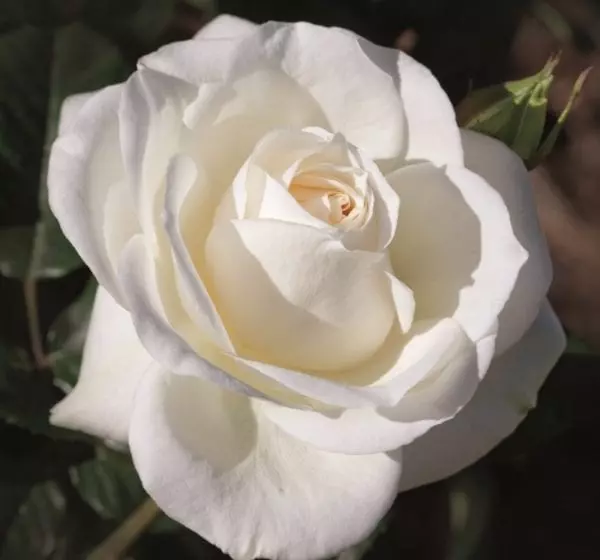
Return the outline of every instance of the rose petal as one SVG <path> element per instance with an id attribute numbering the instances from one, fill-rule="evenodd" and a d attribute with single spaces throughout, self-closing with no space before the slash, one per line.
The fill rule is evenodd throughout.
<path id="1" fill-rule="evenodd" d="M 212 295 L 239 355 L 249 358 L 304 371 L 322 371 L 343 369 L 367 359 L 382 345 L 394 321 L 394 309 L 391 294 L 380 255 L 359 251 L 349 251 L 337 240 L 321 229 L 273 220 L 238 220 L 218 224 L 213 228 L 206 245 L 207 270 L 211 277 L 210 282 Z M 244 289 L 240 290 L 240 278 L 244 278 Z"/>
<path id="2" fill-rule="evenodd" d="M 125 84 L 119 110 L 120 128 L 120 136 L 124 163 L 138 218 L 146 239 L 153 249 L 158 245 L 160 233 L 156 228 L 156 210 L 162 205 L 158 203 L 160 189 L 163 184 L 169 162 L 180 149 L 183 125 L 182 120 L 184 108 L 194 97 L 196 92 L 192 88 L 170 77 L 151 70 L 142 69 L 134 73 Z"/>
<path id="3" fill-rule="evenodd" d="M 376 251 L 384 250 L 394 236 L 398 215 L 399 199 L 373 161 L 345 141 L 340 135 L 336 136 L 316 127 L 301 130 L 277 129 L 269 133 L 259 141 L 238 173 L 217 214 L 217 220 L 240 218 L 259 218 L 274 219 L 326 229 L 335 229 L 325 220 L 312 215 L 288 191 L 298 173 L 327 173 L 325 166 L 337 166 L 364 170 L 368 178 L 366 192 L 358 192 L 357 196 L 369 201 L 370 208 L 366 223 L 357 229 L 338 230 L 345 247 Z"/>
<path id="4" fill-rule="evenodd" d="M 107 255 L 114 270 L 117 270 L 120 257 L 121 251 L 130 239 L 141 230 L 136 217 L 136 212 L 131 193 L 125 181 L 114 184 L 108 189 L 104 206 L 104 221 L 103 232 Z"/>
<path id="5" fill-rule="evenodd" d="M 236 176 L 231 187 L 226 196 L 216 217 L 219 221 L 237 218 L 262 219 L 274 219 L 321 228 L 330 229 L 329 225 L 307 212 L 292 196 L 288 190 L 288 184 L 292 177 L 288 176 L 301 158 L 317 150 L 321 143 L 319 138 L 309 132 L 286 130 L 276 130 L 269 133 L 260 140 Z"/>
<path id="6" fill-rule="evenodd" d="M 157 273 L 142 237 L 138 235 L 131 239 L 123 252 L 119 271 L 124 291 L 137 333 L 142 343 L 154 359 L 170 371 L 183 375 L 195 376 L 219 385 L 227 389 L 255 396 L 263 396 L 263 392 L 251 388 L 260 384 L 252 380 L 248 383 L 230 375 L 212 363 L 218 361 L 221 350 L 204 337 L 192 323 L 186 324 L 185 317 L 180 316 L 183 310 L 175 308 L 177 295 L 170 294 L 175 301 L 163 301 L 159 295 Z M 243 377 L 241 372 L 237 377 Z"/>
<path id="7" fill-rule="evenodd" d="M 424 378 L 405 394 L 395 407 L 387 408 L 359 408 L 326 412 L 298 410 L 266 402 L 261 403 L 260 407 L 267 417 L 290 435 L 318 448 L 334 452 L 353 454 L 365 454 L 393 450 L 412 441 L 436 425 L 452 417 L 467 403 L 474 393 L 479 382 L 476 351 L 472 342 L 459 328 L 446 333 L 452 338 L 450 344 L 444 343 L 445 351 Z"/>
<path id="8" fill-rule="evenodd" d="M 171 43 L 162 47 L 156 51 L 141 58 L 138 62 L 138 69 L 148 69 L 177 79 L 189 84 L 194 84 L 198 86 L 209 83 L 221 83 L 225 81 L 239 42 L 240 41 L 225 37 L 213 38 L 204 38 L 201 31 L 196 38 L 185 41 Z"/>
<path id="9" fill-rule="evenodd" d="M 373 228 L 376 232 L 377 244 L 370 250 L 377 250 L 382 251 L 386 249 L 395 237 L 399 215 L 400 201 L 398 195 L 391 187 L 377 165 L 358 150 L 354 152 L 360 163 L 360 167 L 366 171 L 369 175 L 370 183 L 372 189 L 374 202 L 373 217 L 367 228 Z"/>
<path id="10" fill-rule="evenodd" d="M 293 406 L 318 406 L 318 402 L 344 407 L 394 406 L 413 387 L 431 372 L 445 355 L 461 326 L 449 319 L 434 325 L 412 328 L 410 339 L 403 339 L 401 333 L 390 336 L 379 352 L 365 364 L 348 371 L 339 372 L 330 379 L 319 377 L 300 371 L 294 371 L 224 353 L 201 337 L 194 325 L 190 329 L 179 315 L 168 315 L 159 297 L 156 274 L 143 241 L 137 235 L 124 250 L 121 271 L 125 293 L 139 337 L 149 353 L 165 368 L 174 373 L 210 381 L 228 389 L 252 396 L 262 396 Z M 381 383 L 370 386 L 356 386 L 348 383 L 372 384 L 377 381 Z"/>
<path id="11" fill-rule="evenodd" d="M 247 20 L 228 14 L 220 14 L 213 19 L 207 24 L 203 26 L 199 32 L 194 37 L 195 40 L 201 40 L 225 38 L 230 39 L 239 39 L 251 32 L 256 28 L 256 24 Z"/>
<path id="12" fill-rule="evenodd" d="M 144 383 L 135 407 L 130 433 L 130 443 L 134 462 L 147 492 L 167 514 L 213 543 L 234 558 L 270 558 L 306 560 L 330 557 L 368 536 L 391 505 L 396 495 L 401 466 L 383 454 L 352 456 L 322 452 L 289 437 L 254 411 L 250 400 L 194 379 L 177 377 L 166 380 L 156 376 Z"/>
<path id="13" fill-rule="evenodd" d="M 71 95 L 64 100 L 60 111 L 58 135 L 62 135 L 66 133 L 70 127 L 75 121 L 80 111 L 88 100 L 92 98 L 97 92 L 90 93 L 86 93 Z"/>
<path id="14" fill-rule="evenodd" d="M 392 274 L 386 273 L 390 286 L 398 323 L 403 333 L 409 332 L 413 322 L 415 311 L 415 302 L 412 290 L 399 280 Z"/>
<path id="15" fill-rule="evenodd" d="M 104 227 L 113 217 L 105 214 L 105 205 L 109 190 L 122 184 L 125 174 L 119 144 L 117 111 L 122 93 L 122 85 L 107 87 L 92 96 L 77 112 L 77 116 L 53 144 L 49 164 L 48 177 L 49 201 L 53 212 L 57 218 L 66 237 L 71 242 L 102 285 L 120 302 L 124 301 L 110 261 L 104 239 Z M 135 216 L 131 216 L 129 220 L 135 223 Z"/>
<path id="16" fill-rule="evenodd" d="M 165 228 L 170 240 L 178 285 L 186 311 L 190 314 L 196 325 L 206 333 L 223 349 L 232 350 L 232 346 L 221 319 L 193 262 L 184 239 L 184 229 L 190 220 L 211 219 L 209 215 L 198 216 L 205 208 L 200 199 L 196 205 L 184 204 L 188 197 L 201 197 L 201 192 L 191 193 L 192 189 L 202 191 L 210 188 L 203 176 L 199 178 L 197 168 L 189 157 L 181 155 L 172 159 L 167 172 L 166 183 L 165 208 L 163 217 Z"/>
<path id="17" fill-rule="evenodd" d="M 353 144 L 362 149 L 372 158 L 393 158 L 401 152 L 404 130 L 404 114 L 394 77 L 372 61 L 365 53 L 356 37 L 338 29 L 321 27 L 306 23 L 284 24 L 270 22 L 261 26 L 242 40 L 237 51 L 232 70 L 234 74 L 244 75 L 265 67 L 279 67 L 310 93 L 322 109 L 329 123 L 325 128 L 342 134 Z"/>
<path id="18" fill-rule="evenodd" d="M 537 393 L 548 374 L 565 348 L 565 336 L 558 320 L 547 302 L 542 307 L 537 319 L 519 342 L 493 362 L 488 374 L 479 387 L 471 402 L 452 420 L 433 429 L 421 438 L 399 451 L 399 456 L 403 457 L 404 469 L 401 481 L 401 489 L 405 490 L 447 477 L 478 460 L 512 432 L 535 405 Z"/>
<path id="19" fill-rule="evenodd" d="M 141 379 L 150 371 L 160 372 L 160 368 L 142 346 L 136 334 L 130 314 L 114 301 L 110 294 L 100 286 L 96 296 L 86 341 L 83 359 L 77 384 L 73 390 L 51 410 L 50 422 L 54 425 L 81 431 L 122 444 L 127 444 L 130 419 L 135 395 Z"/>
<path id="20" fill-rule="evenodd" d="M 463 332 L 459 324 L 450 318 L 435 323 L 423 322 L 414 325 L 409 336 L 404 336 L 396 324 L 392 329 L 388 338 L 380 350 L 366 362 L 349 369 L 317 376 L 298 371 L 294 371 L 260 362 L 234 357 L 236 361 L 277 382 L 282 386 L 312 400 L 309 405 L 319 409 L 323 408 L 319 403 L 345 408 L 395 407 L 410 390 L 434 372 L 438 372 L 445 358 L 456 345 L 457 337 L 461 337 Z"/>
<path id="21" fill-rule="evenodd" d="M 183 142 L 183 151 L 201 165 L 210 181 L 212 190 L 216 195 L 223 196 L 250 155 L 262 139 L 275 130 L 286 129 L 301 129 L 308 125 L 321 126 L 326 121 L 315 101 L 290 78 L 280 71 L 267 69 L 222 85 L 201 83 L 196 98 L 186 107 L 183 118 L 188 132 Z"/>
<path id="22" fill-rule="evenodd" d="M 449 167 L 443 171 L 428 164 L 417 164 L 401 169 L 387 178 L 400 197 L 401 207 L 396 236 L 390 247 L 390 257 L 395 274 L 414 291 L 417 318 L 453 317 L 461 323 L 473 341 L 477 341 L 488 335 L 495 326 L 498 315 L 511 296 L 518 274 L 528 255 L 516 238 L 511 226 L 508 211 L 501 198 L 483 179 L 466 169 Z"/>
<path id="23" fill-rule="evenodd" d="M 389 173 L 408 162 L 430 161 L 436 165 L 463 165 L 463 154 L 460 135 L 453 106 L 451 102 L 438 81 L 427 68 L 402 51 L 377 46 L 365 39 L 345 30 L 341 31 L 354 37 L 366 57 L 391 77 L 402 101 L 405 123 L 403 127 L 403 147 L 399 156 L 393 159 L 378 162 L 382 169 Z"/>
<path id="24" fill-rule="evenodd" d="M 545 297 L 552 279 L 552 266 L 546 242 L 540 228 L 528 173 L 521 159 L 503 144 L 492 138 L 470 131 L 462 131 L 462 136 L 466 167 L 483 177 L 501 196 L 509 212 L 511 222 L 515 235 L 528 254 L 527 260 L 520 271 L 511 295 L 499 317 L 499 328 L 496 351 L 500 354 L 520 339 L 535 319 L 541 303 Z"/>
<path id="25" fill-rule="evenodd" d="M 407 134 L 406 151 L 403 155 L 406 160 L 415 162 L 426 160 L 438 165 L 460 165 L 463 161 L 463 156 L 460 135 L 453 106 L 438 81 L 427 68 L 405 53 L 400 51 L 398 57 L 398 71 L 400 78 L 400 90 L 407 122 Z"/>

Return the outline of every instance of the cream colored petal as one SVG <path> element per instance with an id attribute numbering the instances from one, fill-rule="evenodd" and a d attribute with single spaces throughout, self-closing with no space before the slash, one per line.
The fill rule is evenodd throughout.
<path id="1" fill-rule="evenodd" d="M 527 254 L 517 239 L 510 222 L 509 213 L 501 197 L 482 178 L 463 168 L 448 167 L 440 169 L 428 164 L 410 165 L 389 176 L 388 180 L 400 197 L 401 207 L 396 235 L 390 247 L 390 257 L 395 274 L 413 290 L 416 303 L 416 318 L 453 317 L 461 323 L 473 341 L 479 341 L 497 327 L 497 317 L 511 297 L 518 275 L 527 258 Z"/>
<path id="2" fill-rule="evenodd" d="M 333 132 L 340 132 L 353 144 L 364 150 L 371 158 L 382 158 L 393 157 L 400 153 L 405 129 L 403 109 L 395 78 L 367 56 L 356 37 L 341 30 L 321 27 L 302 22 L 293 25 L 270 22 L 259 27 L 239 44 L 232 70 L 234 74 L 243 75 L 265 67 L 279 67 L 312 96 L 323 110 L 329 125 L 324 127 Z"/>
<path id="3" fill-rule="evenodd" d="M 130 432 L 130 442 L 133 459 L 146 491 L 168 515 L 211 542 L 236 559 L 273 558 L 284 560 L 318 560 L 332 556 L 365 538 L 373 531 L 394 500 L 401 471 L 401 465 L 384 454 L 353 456 L 323 452 L 290 437 L 254 410 L 251 400 L 195 379 L 176 377 L 169 379 L 154 377 L 146 380 L 138 397 Z"/>
<path id="4" fill-rule="evenodd" d="M 565 348 L 565 336 L 558 320 L 546 301 L 537 318 L 525 335 L 515 346 L 493 361 L 488 374 L 467 406 L 452 420 L 433 429 L 397 453 L 403 458 L 404 468 L 400 489 L 405 490 L 447 477 L 475 462 L 514 431 L 536 404 L 537 394 L 545 379 Z"/>
<path id="5" fill-rule="evenodd" d="M 136 216 L 115 216 L 106 213 L 107 198 L 111 190 L 121 187 L 126 175 L 120 150 L 118 112 L 123 89 L 119 84 L 99 91 L 77 108 L 75 118 L 65 117 L 69 122 L 53 144 L 49 162 L 48 177 L 49 203 L 66 237 L 73 245 L 99 281 L 119 302 L 124 302 L 120 287 L 110 260 L 104 236 L 104 228 L 113 221 L 125 219 L 135 225 Z"/>
<path id="6" fill-rule="evenodd" d="M 227 14 L 218 15 L 202 28 L 194 37 L 195 40 L 220 39 L 240 39 L 245 35 L 255 30 L 256 24 L 242 18 Z"/>
<path id="7" fill-rule="evenodd" d="M 276 220 L 238 220 L 216 225 L 209 236 L 206 249 L 207 267 L 214 300 L 239 355 L 288 368 L 314 372 L 343 369 L 368 359 L 383 343 L 394 321 L 395 311 L 391 291 L 380 255 L 359 251 L 347 251 L 339 241 L 323 230 Z M 244 278 L 244 289 L 240 289 L 240 278 Z"/>
<path id="8" fill-rule="evenodd" d="M 161 369 L 146 351 L 137 337 L 130 314 L 114 301 L 105 289 L 99 288 L 97 293 L 91 318 L 78 382 L 74 389 L 52 409 L 50 422 L 55 425 L 75 430 L 80 430 L 95 436 L 125 445 L 127 444 L 130 421 L 134 399 L 141 379 L 151 371 L 161 376 Z"/>
<path id="9" fill-rule="evenodd" d="M 466 167 L 483 177 L 500 195 L 509 213 L 512 227 L 519 242 L 527 253 L 527 259 L 520 271 L 510 297 L 499 316 L 499 330 L 497 344 L 497 352 L 502 353 L 520 339 L 535 319 L 541 302 L 544 300 L 552 279 L 552 266 L 546 242 L 540 228 L 528 173 L 521 159 L 503 144 L 489 137 L 470 131 L 462 131 L 462 137 Z"/>

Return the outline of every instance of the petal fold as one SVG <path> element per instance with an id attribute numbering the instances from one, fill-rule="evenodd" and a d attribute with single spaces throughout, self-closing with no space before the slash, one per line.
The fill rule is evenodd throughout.
<path id="1" fill-rule="evenodd" d="M 535 319 L 539 309 L 549 289 L 552 278 L 552 266 L 547 245 L 539 224 L 529 175 L 521 159 L 501 142 L 479 133 L 465 130 L 461 131 L 466 167 L 484 178 L 500 195 L 509 213 L 511 224 L 516 237 L 527 253 L 527 259 L 520 271 L 511 294 L 499 316 L 499 329 L 497 341 L 497 353 L 502 353 L 521 338 Z"/>
<path id="2" fill-rule="evenodd" d="M 116 218 L 107 214 L 105 207 L 110 190 L 121 187 L 125 178 L 125 171 L 120 150 L 119 136 L 118 109 L 122 94 L 122 85 L 115 85 L 101 90 L 85 101 L 82 106 L 76 108 L 76 116 L 63 126 L 63 131 L 52 146 L 48 172 L 49 204 L 66 237 L 73 245 L 99 281 L 120 303 L 124 301 L 116 274 L 109 257 L 104 237 L 105 228 Z M 136 224 L 136 215 L 128 217 L 129 222 Z"/>
<path id="3" fill-rule="evenodd" d="M 182 296 L 183 305 L 199 328 L 203 330 L 221 348 L 231 351 L 231 343 L 220 317 L 196 268 L 185 241 L 184 232 L 186 224 L 192 219 L 197 219 L 203 207 L 200 205 L 192 209 L 185 203 L 192 189 L 206 189 L 205 178 L 200 177 L 194 162 L 188 157 L 180 155 L 172 159 L 167 170 L 165 204 L 163 219 L 166 232 L 169 237 L 175 268 L 176 281 Z M 190 209 L 194 211 L 195 216 L 189 215 Z M 199 219 L 211 219 L 208 215 Z"/>
<path id="4" fill-rule="evenodd" d="M 518 343 L 492 362 L 489 372 L 478 388 L 473 398 L 453 420 L 436 427 L 398 452 L 403 459 L 404 468 L 400 489 L 405 490 L 450 476 L 481 458 L 511 433 L 525 418 L 528 411 L 535 407 L 538 392 L 547 376 L 565 348 L 565 335 L 557 318 L 548 303 L 544 302 L 536 319 L 525 335 Z"/>
<path id="5" fill-rule="evenodd" d="M 318 448 L 334 452 L 353 454 L 362 454 L 390 451 L 407 444 L 430 429 L 454 416 L 470 399 L 476 390 L 479 380 L 475 347 L 463 331 L 446 326 L 437 329 L 437 349 L 445 346 L 445 351 L 427 373 L 408 390 L 395 406 L 371 408 L 354 408 L 323 411 L 299 410 L 280 406 L 274 403 L 262 402 L 260 407 L 269 419 L 292 436 Z"/>
<path id="6" fill-rule="evenodd" d="M 196 379 L 175 376 L 169 379 L 154 377 L 146 379 L 137 400 L 130 431 L 130 443 L 133 459 L 146 491 L 166 513 L 237 559 L 272 558 L 295 560 L 317 560 L 331 556 L 367 537 L 375 528 L 395 499 L 401 464 L 384 454 L 351 456 L 320 451 L 291 438 L 254 410 L 251 399 L 221 390 L 215 386 Z"/>
<path id="7" fill-rule="evenodd" d="M 150 371 L 160 374 L 160 368 L 146 351 L 137 337 L 130 314 L 119 305 L 115 301 L 107 291 L 100 287 L 97 292 L 89 327 L 78 382 L 72 391 L 52 409 L 50 422 L 55 425 L 88 433 L 124 445 L 128 442 L 129 424 L 137 389 L 142 378 Z"/>
<path id="8" fill-rule="evenodd" d="M 94 92 L 87 93 L 75 94 L 68 97 L 64 100 L 60 111 L 58 135 L 60 136 L 66 132 L 75 121 L 77 116 L 84 105 L 96 93 Z"/>
<path id="9" fill-rule="evenodd" d="M 177 294 L 171 294 L 172 301 L 161 299 L 155 265 L 140 234 L 139 235 L 132 238 L 124 250 L 119 270 L 128 304 L 136 330 L 142 343 L 154 359 L 170 371 L 185 376 L 193 376 L 216 384 L 230 390 L 254 396 L 263 396 L 260 392 L 214 365 L 220 354 L 220 349 L 205 339 L 195 326 L 188 327 L 185 316 L 180 318 L 181 310 L 177 308 Z M 177 325 L 171 324 L 176 320 Z"/>
<path id="10" fill-rule="evenodd" d="M 308 23 L 284 24 L 269 22 L 257 28 L 240 43 L 232 69 L 233 73 L 242 75 L 266 67 L 279 67 L 311 95 L 321 107 L 329 123 L 328 129 L 333 132 L 340 132 L 353 144 L 362 149 L 372 158 L 389 158 L 397 156 L 402 148 L 404 125 L 404 114 L 394 78 L 386 69 L 374 63 L 364 51 L 356 36 L 339 29 L 319 27 Z M 388 60 L 393 52 L 372 45 L 372 49 L 380 49 Z"/>
<path id="11" fill-rule="evenodd" d="M 388 180 L 400 197 L 401 207 L 396 236 L 390 247 L 390 256 L 395 275 L 413 290 L 416 303 L 416 319 L 447 317 L 453 317 L 463 326 L 470 337 L 477 342 L 490 334 L 497 326 L 497 317 L 511 297 L 520 271 L 527 259 L 527 253 L 518 240 L 511 225 L 509 213 L 500 195 L 480 177 L 464 168 L 447 166 L 444 170 L 428 164 L 416 164 L 404 168 L 389 176 Z"/>
<path id="12" fill-rule="evenodd" d="M 273 220 L 237 220 L 216 224 L 208 239 L 206 249 L 207 266 L 213 298 L 239 355 L 288 368 L 306 371 L 339 370 L 367 360 L 383 343 L 393 324 L 395 310 L 381 255 L 362 251 L 347 251 L 337 239 L 321 229 Z M 244 278 L 245 290 L 240 290 L 240 278 Z"/>

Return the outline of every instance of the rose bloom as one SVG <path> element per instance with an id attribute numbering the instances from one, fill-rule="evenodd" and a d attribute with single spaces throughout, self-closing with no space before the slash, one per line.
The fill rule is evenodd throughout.
<path id="1" fill-rule="evenodd" d="M 66 101 L 49 171 L 50 203 L 65 233 L 99 281 L 79 382 L 52 413 L 52 422 L 128 446 L 146 491 L 167 514 L 236 558 L 316 559 L 331 556 L 369 536 L 400 491 L 451 475 L 484 455 L 518 425 L 535 403 L 537 391 L 564 347 L 564 334 L 545 298 L 552 274 L 548 252 L 539 229 L 526 170 L 515 154 L 493 139 L 458 129 L 451 104 L 431 72 L 404 53 L 375 45 L 347 31 L 302 23 L 254 25 L 223 15 L 192 40 L 169 45 L 140 60 L 137 71 L 124 83 Z"/>

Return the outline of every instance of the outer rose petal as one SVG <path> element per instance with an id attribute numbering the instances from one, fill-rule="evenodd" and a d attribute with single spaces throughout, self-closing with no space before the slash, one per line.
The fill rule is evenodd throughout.
<path id="1" fill-rule="evenodd" d="M 521 159 L 503 144 L 493 138 L 470 131 L 462 131 L 463 148 L 465 153 L 465 165 L 486 180 L 501 196 L 509 212 L 512 226 L 518 241 L 528 253 L 527 261 L 521 269 L 510 297 L 499 316 L 499 327 L 496 352 L 500 354 L 520 339 L 535 319 L 540 306 L 548 291 L 552 277 L 552 267 L 547 246 L 539 225 L 528 173 Z"/>
<path id="2" fill-rule="evenodd" d="M 379 162 L 381 168 L 384 173 L 391 172 L 410 162 L 428 161 L 438 166 L 448 165 L 463 165 L 463 151 L 454 109 L 448 97 L 437 80 L 427 68 L 403 52 L 375 47 L 363 38 L 358 38 L 361 44 L 377 63 L 381 64 L 385 58 L 394 60 L 394 67 L 390 68 L 389 61 L 385 66 L 391 74 L 395 76 L 405 115 L 405 136 L 403 148 L 399 158 Z M 377 51 L 384 51 L 388 52 L 387 57 L 377 56 Z"/>
<path id="3" fill-rule="evenodd" d="M 365 538 L 372 532 L 395 498 L 401 465 L 384 454 L 350 456 L 319 451 L 289 437 L 253 410 L 252 401 L 240 395 L 222 391 L 216 386 L 192 378 L 151 376 L 145 379 L 137 400 L 130 429 L 130 446 L 136 467 L 147 492 L 167 514 L 210 541 L 237 559 L 266 558 L 309 560 L 329 557 Z"/>
<path id="4" fill-rule="evenodd" d="M 358 364 L 354 369 L 331 373 L 329 376 L 318 376 L 236 357 L 237 362 L 246 366 L 285 387 L 316 402 L 324 403 L 343 409 L 383 407 L 392 409 L 418 384 L 439 373 L 450 361 L 449 356 L 454 356 L 457 350 L 462 350 L 462 345 L 457 343 L 457 338 L 465 337 L 460 325 L 452 319 L 445 319 L 433 324 L 426 322 L 414 326 L 408 336 L 404 339 L 396 324 L 380 351 L 364 364 Z"/>
<path id="5" fill-rule="evenodd" d="M 400 450 L 404 467 L 400 489 L 405 490 L 447 477 L 471 464 L 486 454 L 503 439 L 512 433 L 530 409 L 535 406 L 537 393 L 548 374 L 565 348 L 565 337 L 559 322 L 549 305 L 545 301 L 537 318 L 522 340 L 493 362 L 488 374 L 482 382 L 470 403 L 452 420 L 433 429 L 421 438 Z"/>
<path id="6" fill-rule="evenodd" d="M 436 425 L 454 416 L 470 400 L 479 383 L 477 350 L 464 332 L 458 330 L 455 334 L 455 341 L 435 367 L 431 368 L 426 377 L 410 391 L 393 407 L 352 409 L 324 412 L 294 409 L 267 402 L 259 404 L 268 418 L 292 436 L 318 448 L 339 453 L 362 454 L 393 450 L 412 441 Z M 493 344 L 481 351 L 490 357 L 493 353 Z"/>
<path id="7" fill-rule="evenodd" d="M 248 384 L 248 374 L 242 380 L 238 379 L 244 374 L 232 375 L 217 365 L 213 362 L 218 362 L 222 355 L 219 349 L 213 344 L 189 321 L 174 290 L 174 286 L 169 284 L 170 291 L 161 300 L 159 286 L 164 267 L 157 267 L 147 249 L 141 234 L 131 239 L 123 252 L 120 271 L 123 288 L 136 330 L 141 341 L 151 355 L 168 370 L 182 375 L 198 377 L 221 386 L 232 391 L 236 391 L 253 396 L 265 396 L 259 390 L 252 388 L 258 385 L 252 372 L 248 372 L 251 380 Z"/>
<path id="8" fill-rule="evenodd" d="M 390 247 L 390 257 L 395 274 L 414 291 L 417 318 L 453 317 L 460 323 L 472 339 L 477 342 L 487 335 L 496 327 L 497 317 L 511 296 L 519 272 L 527 258 L 527 253 L 519 243 L 512 228 L 508 211 L 501 197 L 479 176 L 463 168 L 449 166 L 441 170 L 429 164 L 416 164 L 401 169 L 387 178 L 400 197 L 401 206 L 396 235 Z"/>
<path id="9" fill-rule="evenodd" d="M 192 87 L 166 75 L 142 68 L 133 74 L 124 85 L 119 110 L 120 134 L 121 149 L 128 182 L 141 228 L 150 244 L 155 248 L 159 243 L 160 233 L 157 229 L 156 216 L 160 192 L 171 158 L 181 150 L 182 136 L 184 126 L 182 120 L 185 106 L 193 100 L 195 92 Z"/>
<path id="10" fill-rule="evenodd" d="M 77 94 L 70 96 L 64 100 L 60 111 L 58 135 L 61 135 L 65 133 L 75 121 L 76 118 L 82 108 L 85 104 L 95 93 L 83 93 L 81 94 Z"/>
<path id="11" fill-rule="evenodd" d="M 227 37 L 212 37 L 210 33 L 208 38 L 203 37 L 202 30 L 191 40 L 171 43 L 162 47 L 156 51 L 141 58 L 138 62 L 138 68 L 153 70 L 197 86 L 209 83 L 222 83 L 227 77 L 239 40 Z"/>
<path id="12" fill-rule="evenodd" d="M 398 72 L 400 79 L 400 90 L 407 122 L 407 140 L 405 158 L 410 161 L 428 160 L 437 165 L 452 164 L 462 164 L 463 156 L 458 127 L 453 106 L 438 81 L 427 68 L 408 55 L 400 51 L 398 55 Z"/>
<path id="13" fill-rule="evenodd" d="M 232 68 L 232 76 L 243 75 L 265 68 L 280 68 L 311 94 L 323 110 L 329 123 L 328 129 L 333 132 L 340 132 L 353 144 L 362 149 L 372 158 L 389 158 L 397 156 L 401 152 L 403 144 L 404 114 L 397 86 L 396 65 L 397 53 L 393 54 L 392 74 L 372 59 L 355 36 L 340 29 L 326 28 L 302 22 L 293 25 L 270 22 L 259 27 L 240 42 Z M 370 45 L 380 57 L 390 62 L 393 51 Z"/>
<path id="14" fill-rule="evenodd" d="M 142 377 L 149 371 L 159 371 L 159 367 L 142 346 L 136 334 L 130 314 L 116 303 L 108 293 L 100 286 L 96 296 L 87 337 L 79 379 L 75 388 L 60 402 L 52 409 L 50 421 L 55 425 L 82 431 L 123 444 L 127 444 L 130 417 L 137 388 Z"/>
<path id="15" fill-rule="evenodd" d="M 251 32 L 256 28 L 256 24 L 247 20 L 227 14 L 220 14 L 203 27 L 194 37 L 195 40 L 216 39 L 239 39 Z"/>
<path id="16" fill-rule="evenodd" d="M 106 88 L 96 93 L 78 109 L 76 118 L 62 126 L 64 131 L 53 144 L 50 158 L 48 175 L 49 201 L 53 212 L 57 218 L 65 235 L 74 246 L 101 284 L 120 302 L 124 302 L 108 253 L 104 237 L 107 226 L 111 230 L 114 216 L 107 214 L 105 207 L 109 190 L 122 187 L 125 174 L 120 150 L 117 111 L 122 92 L 122 86 L 118 85 Z M 135 225 L 135 216 L 131 216 L 128 221 Z"/>
<path id="17" fill-rule="evenodd" d="M 307 87 L 328 116 L 334 132 L 343 132 L 351 142 L 364 150 L 373 158 L 393 158 L 382 163 L 386 170 L 394 170 L 406 160 L 428 160 L 438 164 L 462 164 L 463 158 L 459 132 L 452 106 L 444 91 L 429 70 L 404 53 L 375 45 L 343 29 L 327 29 L 303 23 L 282 32 L 283 23 L 271 23 L 251 30 L 252 23 L 221 15 L 199 32 L 194 40 L 168 45 L 140 60 L 141 65 L 197 85 L 222 82 L 248 72 L 251 62 L 257 67 L 266 62 L 265 56 L 288 73 L 302 86 Z M 303 126 L 322 125 L 318 122 L 305 122 Z M 344 78 L 340 79 L 340 69 L 345 69 Z M 304 67 L 302 61 L 310 58 L 310 63 Z M 232 63 L 237 55 L 238 59 L 233 69 Z M 331 74 L 331 68 L 336 68 L 335 76 Z"/>

